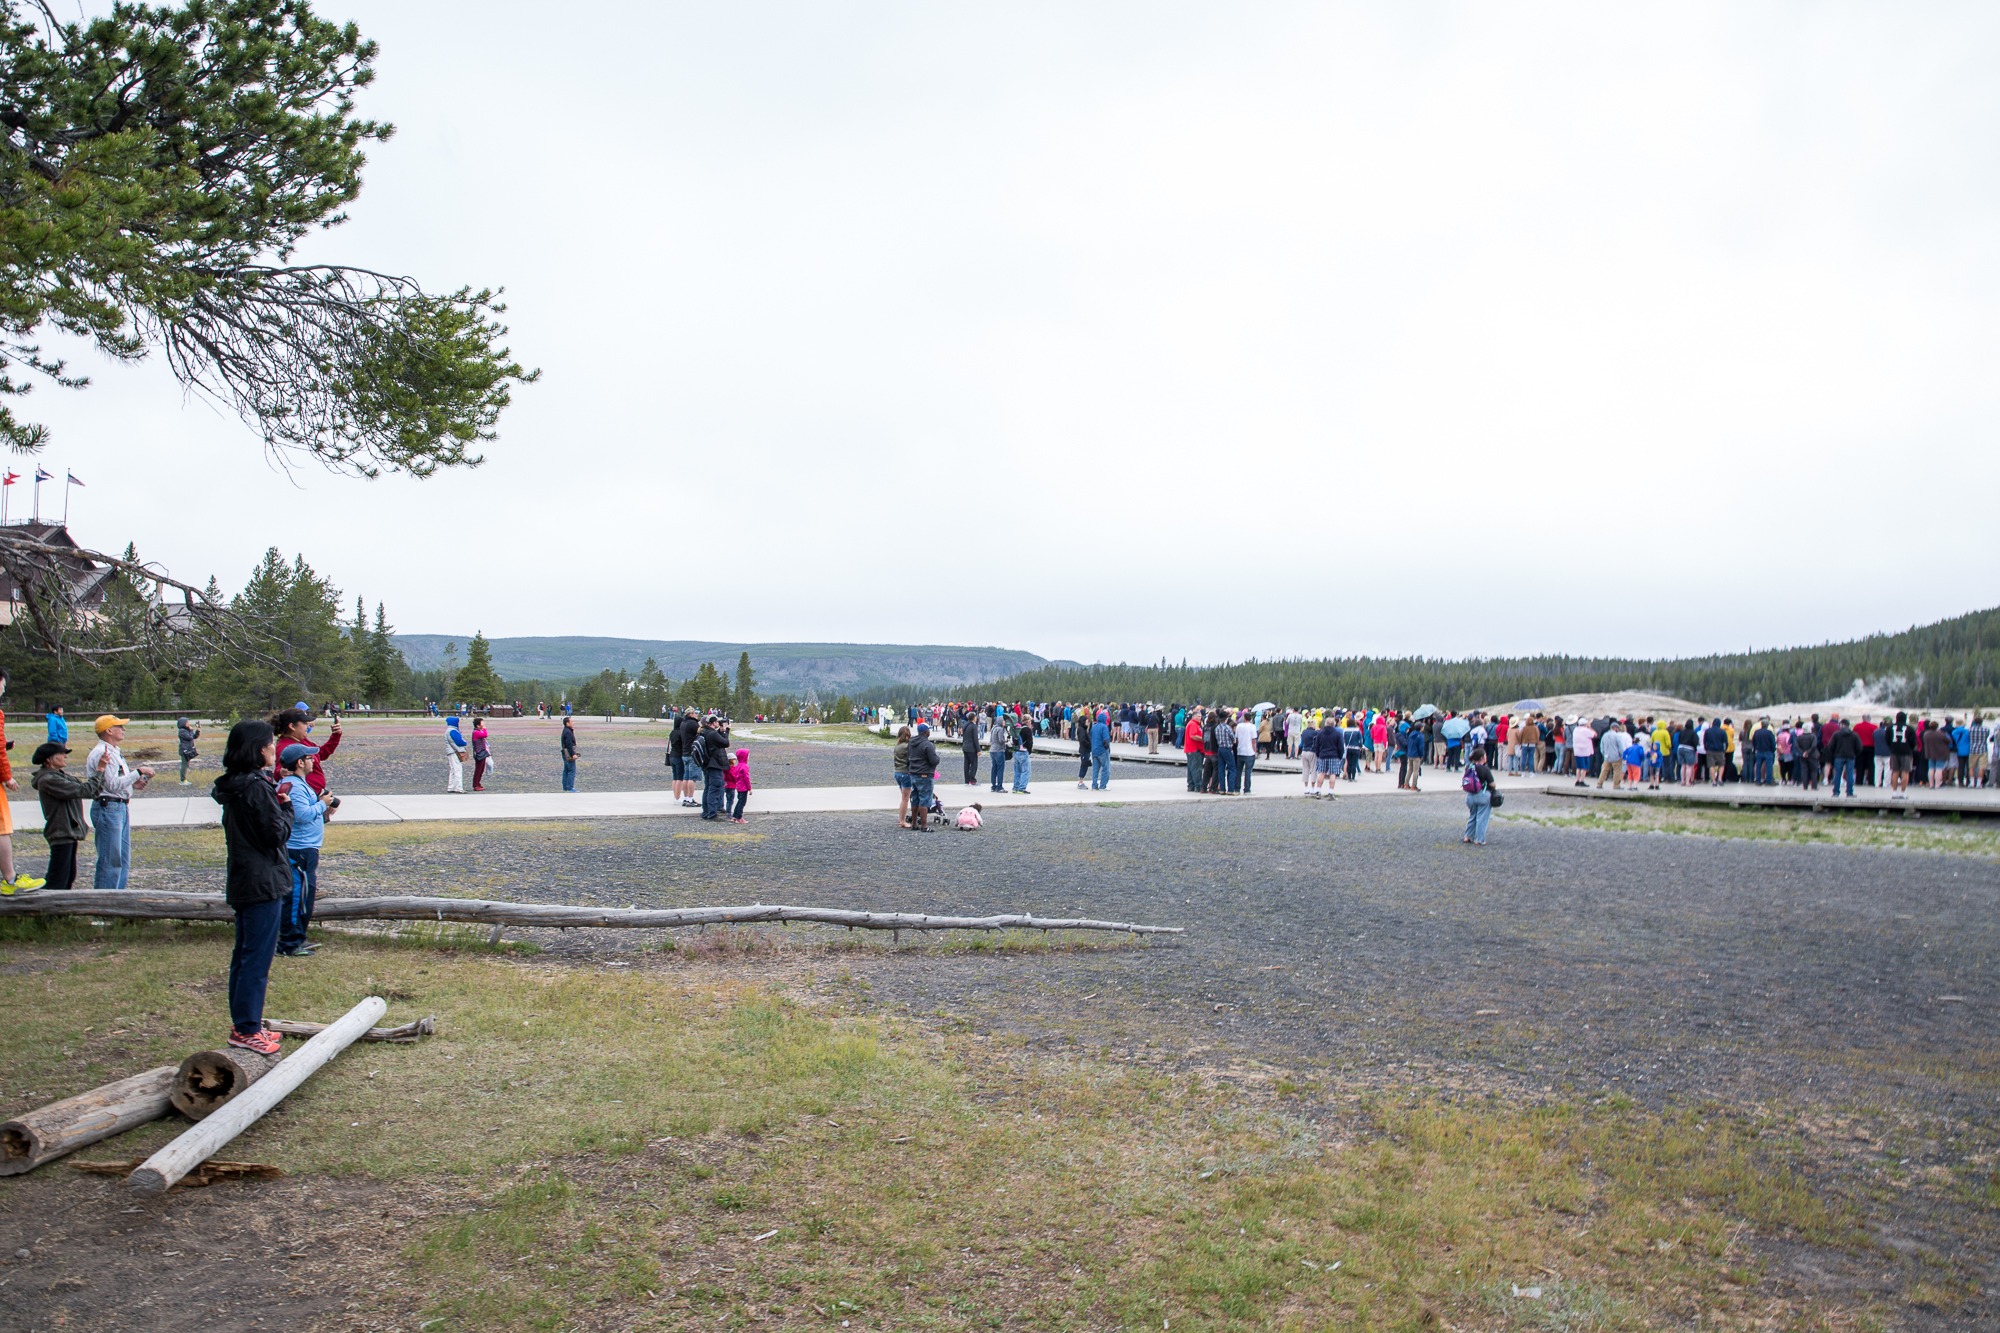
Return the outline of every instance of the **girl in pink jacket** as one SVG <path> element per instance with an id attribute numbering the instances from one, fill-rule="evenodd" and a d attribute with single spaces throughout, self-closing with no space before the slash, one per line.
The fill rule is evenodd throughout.
<path id="1" fill-rule="evenodd" d="M 740 824 L 745 822 L 743 813 L 751 787 L 747 749 L 737 749 L 734 763 L 727 768 L 724 779 L 725 807 L 732 821 Z"/>

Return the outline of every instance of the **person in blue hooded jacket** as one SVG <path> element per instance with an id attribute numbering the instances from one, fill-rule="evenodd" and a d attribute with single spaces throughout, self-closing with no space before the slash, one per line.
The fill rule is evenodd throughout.
<path id="1" fill-rule="evenodd" d="M 1106 711 L 1099 711 L 1090 729 L 1091 788 L 1098 791 L 1109 787 L 1110 728 Z"/>
<path id="2" fill-rule="evenodd" d="M 447 780 L 446 793 L 451 794 L 463 794 L 463 764 L 467 751 L 467 743 L 461 730 L 459 717 L 454 713 L 446 718 L 447 764 Z"/>
<path id="3" fill-rule="evenodd" d="M 294 743 L 285 746 L 276 757 L 284 776 L 277 789 L 278 799 L 289 804 L 292 813 L 291 828 L 286 841 L 286 856 L 291 868 L 292 886 L 281 915 L 276 953 L 285 956 L 308 956 L 317 951 L 306 935 L 316 902 L 317 866 L 324 837 L 325 817 L 340 804 L 338 796 L 320 797 L 307 780 L 306 767 L 318 755 L 316 746 Z"/>

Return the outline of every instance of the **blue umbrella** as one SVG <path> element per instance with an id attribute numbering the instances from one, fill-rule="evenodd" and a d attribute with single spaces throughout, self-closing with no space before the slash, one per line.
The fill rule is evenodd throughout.
<path id="1" fill-rule="evenodd" d="M 1543 701 L 1536 699 L 1519 701 L 1514 707 L 1514 711 L 1523 712 L 1547 711 L 1548 707 Z"/>
<path id="2" fill-rule="evenodd" d="M 1440 711 L 1435 705 L 1427 704 L 1420 707 L 1411 714 L 1412 720 L 1422 720 L 1434 715 Z"/>
<path id="3" fill-rule="evenodd" d="M 1470 724 L 1462 717 L 1454 717 L 1447 720 L 1442 724 L 1440 729 L 1443 735 L 1449 740 L 1457 740 L 1463 737 L 1471 728 Z"/>

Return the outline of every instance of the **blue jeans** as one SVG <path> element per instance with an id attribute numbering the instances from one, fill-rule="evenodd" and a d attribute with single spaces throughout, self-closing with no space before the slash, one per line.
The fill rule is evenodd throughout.
<path id="1" fill-rule="evenodd" d="M 1770 785 L 1772 780 L 1772 767 L 1773 753 L 1766 751 L 1755 751 L 1753 772 L 1751 780 L 1754 785 Z"/>
<path id="2" fill-rule="evenodd" d="M 98 846 L 93 885 L 95 889 L 124 889 L 128 887 L 130 863 L 130 845 L 129 805 L 123 802 L 92 801 L 91 820 Z"/>
<path id="3" fill-rule="evenodd" d="M 724 770 L 711 768 L 703 768 L 704 784 L 702 802 L 702 819 L 712 820 L 720 817 L 724 801 Z"/>
<path id="4" fill-rule="evenodd" d="M 235 941 L 228 970 L 228 996 L 232 1025 L 236 1032 L 247 1034 L 261 1030 L 265 995 L 285 904 L 284 898 L 235 907 Z"/>
<path id="5" fill-rule="evenodd" d="M 286 850 L 292 869 L 292 888 L 285 905 L 277 946 L 280 951 L 291 954 L 307 942 L 307 933 L 316 900 L 316 874 L 320 848 L 299 848 Z"/>
<path id="6" fill-rule="evenodd" d="M 928 818 L 928 813 L 933 799 L 934 783 L 934 776 L 922 776 L 912 775 L 911 821 L 920 824 Z"/>
<path id="7" fill-rule="evenodd" d="M 1252 774 L 1256 760 L 1256 754 L 1239 755 L 1239 768 L 1242 793 L 1248 794 L 1251 790 Z"/>
<path id="8" fill-rule="evenodd" d="M 1187 787 L 1190 792 L 1199 792 L 1202 786 L 1203 756 L 1199 751 L 1189 751 L 1187 755 Z"/>
<path id="9" fill-rule="evenodd" d="M 1006 752 L 1002 749 L 994 749 L 990 755 L 990 790 L 998 794 L 1004 790 L 1008 766 Z"/>
<path id="10" fill-rule="evenodd" d="M 576 758 L 567 756 L 563 759 L 562 776 L 562 790 L 566 792 L 574 792 L 576 781 Z"/>
<path id="11" fill-rule="evenodd" d="M 1237 756 L 1233 748 L 1224 746 L 1217 757 L 1220 773 L 1218 784 L 1219 790 L 1229 792 L 1238 790 Z"/>
<path id="12" fill-rule="evenodd" d="M 1832 761 L 1832 794 L 1838 795 L 1844 778 L 1849 798 L 1854 795 L 1855 762 L 1851 759 L 1837 758 Z"/>
<path id="13" fill-rule="evenodd" d="M 1485 842 L 1492 809 L 1490 791 L 1483 791 L 1465 795 L 1468 814 L 1464 836 L 1481 845 Z"/>
<path id="14" fill-rule="evenodd" d="M 1110 758 L 1108 750 L 1093 749 L 1091 753 L 1091 787 L 1095 790 L 1108 789 L 1109 777 L 1109 762 Z"/>
<path id="15" fill-rule="evenodd" d="M 1032 764 L 1031 752 L 1024 750 L 1017 750 L 1013 763 L 1013 791 L 1024 793 L 1028 791 Z"/>

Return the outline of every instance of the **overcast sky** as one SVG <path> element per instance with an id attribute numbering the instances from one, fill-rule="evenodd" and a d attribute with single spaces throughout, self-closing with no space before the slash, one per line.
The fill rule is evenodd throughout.
<path id="1" fill-rule="evenodd" d="M 431 286 L 504 285 L 516 354 L 545 376 L 520 392 L 482 469 L 420 482 L 274 470 L 235 417 L 181 393 L 162 366 L 104 367 L 86 393 L 43 388 L 18 409 L 56 429 L 45 463 L 77 472 L 76 535 L 237 587 L 267 545 L 296 552 L 414 632 L 994 644 L 1089 661 L 1348 654 L 1689 653 L 1847 637 L 2000 603 L 2000 79 L 2000 7 L 1989 5 L 1312 5 L 464 4 L 321 0 L 383 48 L 361 109 L 400 128 L 372 157 L 352 218 L 311 253 L 414 274 Z"/>

